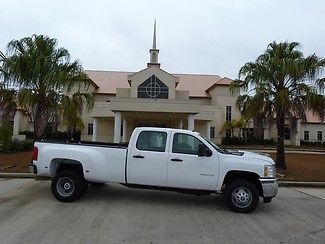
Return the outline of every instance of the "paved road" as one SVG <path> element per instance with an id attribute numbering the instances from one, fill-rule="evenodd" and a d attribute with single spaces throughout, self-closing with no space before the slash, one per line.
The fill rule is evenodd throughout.
<path id="1" fill-rule="evenodd" d="M 199 197 L 170 192 L 130 189 L 117 185 L 107 185 L 101 188 L 89 187 L 88 191 L 84 197 L 75 203 L 60 203 L 53 198 L 50 192 L 50 181 L 34 181 L 32 182 L 21 182 L 22 186 L 0 195 L 0 243 L 7 243 L 140 243 L 266 243 L 305 243 L 325 243 L 325 200 L 288 188 L 280 188 L 279 195 L 271 204 L 260 203 L 256 211 L 250 214 L 237 214 L 229 211 L 225 205 L 222 196 L 209 196 Z M 0 181 L 0 189 L 2 188 L 5 181 Z"/>

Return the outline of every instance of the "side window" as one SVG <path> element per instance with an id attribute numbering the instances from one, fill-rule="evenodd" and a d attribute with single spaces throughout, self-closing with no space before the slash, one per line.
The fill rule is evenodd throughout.
<path id="1" fill-rule="evenodd" d="M 136 148 L 139 150 L 149 151 L 164 152 L 165 150 L 166 145 L 167 133 L 166 132 L 152 131 L 142 131 L 139 135 L 136 145 Z"/>
<path id="2" fill-rule="evenodd" d="M 199 144 L 201 144 L 201 141 L 191 135 L 179 133 L 176 133 L 174 134 L 172 151 L 173 153 L 190 154 L 197 155 L 198 153 Z"/>

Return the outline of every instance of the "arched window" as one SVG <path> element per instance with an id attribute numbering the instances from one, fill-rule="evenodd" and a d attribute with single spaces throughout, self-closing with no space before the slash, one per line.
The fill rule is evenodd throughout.
<path id="1" fill-rule="evenodd" d="M 153 75 L 148 79 L 138 86 L 138 98 L 153 98 L 164 99 L 168 99 L 168 87 L 155 76 Z"/>

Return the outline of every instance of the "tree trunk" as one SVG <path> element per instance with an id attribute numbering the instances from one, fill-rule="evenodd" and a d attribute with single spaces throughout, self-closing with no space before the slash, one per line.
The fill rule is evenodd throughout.
<path id="1" fill-rule="evenodd" d="M 34 115 L 34 130 L 36 137 L 36 139 L 41 139 L 43 135 L 45 128 L 47 125 L 50 117 L 49 108 L 44 107 L 45 102 L 41 99 L 40 99 L 36 105 L 36 107 Z"/>
<path id="2" fill-rule="evenodd" d="M 276 163 L 276 167 L 280 169 L 286 170 L 287 169 L 285 161 L 284 139 L 285 121 L 285 113 L 280 108 L 277 112 L 276 117 L 277 115 L 276 121 L 277 119 L 277 146 Z"/>

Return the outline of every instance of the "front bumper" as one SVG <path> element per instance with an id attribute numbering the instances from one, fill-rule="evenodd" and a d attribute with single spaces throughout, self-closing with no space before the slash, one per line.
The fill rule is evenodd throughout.
<path id="1" fill-rule="evenodd" d="M 275 197 L 278 191 L 278 184 L 276 179 L 260 179 L 261 185 L 262 185 L 263 195 L 264 198 L 271 198 Z"/>
<path id="2" fill-rule="evenodd" d="M 35 174 L 37 174 L 37 167 L 33 164 L 29 164 L 29 172 Z"/>

